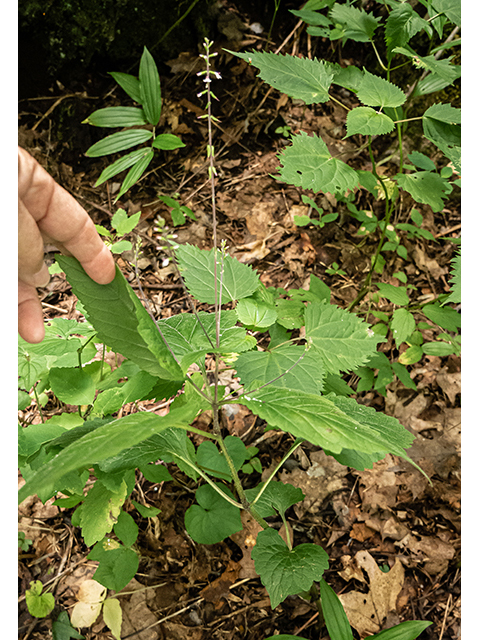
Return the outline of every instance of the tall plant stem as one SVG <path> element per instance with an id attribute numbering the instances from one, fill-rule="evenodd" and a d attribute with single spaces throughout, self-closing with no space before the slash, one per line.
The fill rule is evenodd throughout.
<path id="1" fill-rule="evenodd" d="M 347 310 L 350 311 L 361 302 L 370 289 L 373 273 L 385 238 L 387 227 L 390 221 L 391 213 L 393 208 L 391 204 L 387 189 L 382 178 L 378 173 L 376 169 L 376 165 L 371 145 L 371 137 L 370 135 L 368 148 L 370 157 L 372 164 L 372 173 L 380 183 L 385 195 L 385 213 L 384 224 L 379 242 L 375 253 L 372 259 L 372 264 L 361 290 L 354 300 L 348 305 Z"/>

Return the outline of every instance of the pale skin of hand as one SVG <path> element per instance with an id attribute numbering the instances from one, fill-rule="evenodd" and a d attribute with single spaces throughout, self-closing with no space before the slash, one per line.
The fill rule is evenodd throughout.
<path id="1" fill-rule="evenodd" d="M 115 265 L 111 253 L 100 238 L 91 219 L 87 213 L 66 190 L 61 187 L 26 151 L 19 147 L 18 152 L 19 177 L 18 182 L 19 209 L 18 218 L 18 330 L 22 338 L 31 343 L 37 343 L 43 340 L 45 333 L 42 308 L 36 289 L 47 285 L 49 281 L 49 273 L 44 261 L 44 243 L 54 244 L 64 255 L 72 255 L 77 258 L 89 276 L 100 284 L 108 284 L 115 276 Z"/>

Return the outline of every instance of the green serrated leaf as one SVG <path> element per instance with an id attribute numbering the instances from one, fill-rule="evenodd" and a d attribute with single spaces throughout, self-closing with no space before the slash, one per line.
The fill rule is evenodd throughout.
<path id="1" fill-rule="evenodd" d="M 415 66 L 418 68 L 426 70 L 436 74 L 449 84 L 455 81 L 459 76 L 459 67 L 450 63 L 453 57 L 453 56 L 447 59 L 437 59 L 434 55 L 424 56 L 426 57 L 420 56 L 407 45 L 404 47 L 394 47 L 392 52 L 401 54 L 410 58 Z"/>
<path id="2" fill-rule="evenodd" d="M 303 100 L 307 105 L 327 102 L 330 98 L 328 93 L 334 74 L 328 71 L 324 61 L 313 60 L 287 55 L 281 55 L 270 52 L 251 52 L 247 53 L 229 52 L 243 59 L 259 69 L 261 78 L 276 89 L 293 98 Z"/>
<path id="3" fill-rule="evenodd" d="M 406 287 L 400 287 L 396 286 L 386 283 L 375 283 L 378 289 L 381 296 L 391 301 L 394 305 L 405 306 L 409 304 L 409 299 Z"/>
<path id="4" fill-rule="evenodd" d="M 255 499 L 265 484 L 261 483 L 256 487 L 245 491 L 247 498 L 250 502 L 255 502 L 255 507 L 260 515 L 264 518 L 275 515 L 277 511 L 283 516 L 289 507 L 303 500 L 305 496 L 300 488 L 295 487 L 289 484 L 276 481 L 271 481 L 260 497 L 256 502 Z"/>
<path id="5" fill-rule="evenodd" d="M 105 623 L 111 631 L 113 635 L 117 640 L 121 640 L 122 610 L 119 600 L 115 598 L 108 598 L 104 601 L 102 610 L 103 618 Z"/>
<path id="6" fill-rule="evenodd" d="M 231 481 L 231 475 L 229 467 L 225 457 L 223 454 L 212 441 L 207 440 L 200 444 L 197 450 L 197 465 L 207 473 L 215 477 L 226 480 Z M 230 436 L 225 437 L 225 445 L 234 465 L 237 471 L 241 468 L 247 457 L 247 453 L 246 446 L 238 437 Z"/>
<path id="7" fill-rule="evenodd" d="M 391 366 L 398 378 L 406 388 L 417 390 L 417 387 L 405 366 L 399 362 L 392 362 Z"/>
<path id="8" fill-rule="evenodd" d="M 202 250 L 195 246 L 186 244 L 178 247 L 176 255 L 186 285 L 191 294 L 202 303 L 215 304 L 215 279 L 214 275 L 215 261 L 215 250 Z M 250 267 L 227 255 L 223 258 L 223 278 L 221 278 L 222 264 L 221 254 L 217 251 L 217 283 L 218 291 L 220 295 L 220 283 L 222 283 L 221 292 L 221 304 L 248 297 L 256 290 L 259 284 L 258 274 Z"/>
<path id="9" fill-rule="evenodd" d="M 275 386 L 301 390 L 310 393 L 321 393 L 323 389 L 324 369 L 321 357 L 313 349 L 306 351 L 303 346 L 289 345 L 263 352 L 257 351 L 252 351 L 240 354 L 235 363 L 236 370 L 243 384 L 248 387 L 256 381 L 265 384 L 275 379 Z"/>
<path id="10" fill-rule="evenodd" d="M 405 342 L 408 337 L 412 334 L 415 329 L 415 320 L 413 315 L 405 308 L 399 308 L 394 311 L 390 327 L 394 337 L 397 349 L 401 343 Z"/>
<path id="11" fill-rule="evenodd" d="M 399 187 L 410 193 L 416 202 L 430 205 L 434 212 L 439 212 L 443 210 L 444 206 L 444 202 L 451 190 L 449 182 L 437 174 L 427 171 L 421 171 L 411 174 L 397 174 L 395 177 Z"/>
<path id="12" fill-rule="evenodd" d="M 344 40 L 349 39 L 359 42 L 367 42 L 372 40 L 376 29 L 380 23 L 380 19 L 375 18 L 371 13 L 366 13 L 363 9 L 359 9 L 355 7 L 336 3 L 329 14 L 329 18 L 335 23 L 339 23 L 345 28 L 344 35 Z"/>
<path id="13" fill-rule="evenodd" d="M 450 21 L 459 27 L 461 26 L 461 0 L 432 0 L 432 6 L 435 12 L 444 13 Z"/>
<path id="14" fill-rule="evenodd" d="M 96 390 L 94 380 L 81 369 L 77 368 L 51 368 L 49 374 L 49 378 L 52 390 L 59 399 L 65 403 L 77 405 L 87 405 L 92 403 L 94 399 Z"/>
<path id="15" fill-rule="evenodd" d="M 437 301 L 437 303 L 426 305 L 422 309 L 422 311 L 426 317 L 439 326 L 447 331 L 453 332 L 457 332 L 459 327 L 461 326 L 461 314 L 457 311 L 450 307 L 441 306 Z"/>
<path id="16" fill-rule="evenodd" d="M 158 134 L 155 138 L 152 144 L 153 147 L 160 150 L 172 150 L 186 146 L 178 136 L 171 134 Z"/>
<path id="17" fill-rule="evenodd" d="M 335 638 L 335 640 L 353 640 L 353 636 L 351 627 L 342 604 L 340 600 L 333 590 L 322 577 L 320 583 L 321 605 L 326 627 L 331 638 Z"/>
<path id="18" fill-rule="evenodd" d="M 138 78 L 130 74 L 119 72 L 109 72 L 114 79 L 134 101 L 140 104 L 142 103 L 142 99 L 140 91 L 140 83 Z"/>
<path id="19" fill-rule="evenodd" d="M 167 468 L 167 467 L 162 464 L 147 464 L 139 466 L 139 469 L 144 476 L 147 481 L 154 483 L 160 483 L 166 481 L 172 480 L 172 477 Z"/>
<path id="20" fill-rule="evenodd" d="M 139 556 L 131 549 L 123 547 L 112 548 L 107 550 L 103 549 L 103 542 L 98 542 L 87 557 L 89 559 L 98 561 L 99 565 L 93 577 L 98 582 L 107 588 L 118 592 L 124 588 L 137 573 L 139 564 Z"/>
<path id="21" fill-rule="evenodd" d="M 256 543 L 251 554 L 255 564 L 255 568 L 269 594 L 272 609 L 276 608 L 288 595 L 292 595 L 309 590 L 313 582 L 319 580 L 324 571 L 328 568 L 328 555 L 320 546 L 313 544 L 302 544 L 290 550 L 284 541 L 274 529 L 269 528 L 259 532 Z"/>
<path id="22" fill-rule="evenodd" d="M 397 455 L 403 453 L 403 446 L 410 446 L 412 436 L 396 420 L 382 414 L 378 415 L 374 410 L 368 418 L 372 423 L 363 420 L 363 413 L 357 411 L 356 403 L 353 399 L 336 397 L 331 394 L 327 397 L 314 395 L 270 385 L 262 389 L 243 396 L 239 402 L 246 405 L 253 413 L 261 417 L 272 427 L 276 427 L 335 453 L 340 453 L 342 449 L 354 449 L 367 453 L 376 453 L 398 451 Z M 398 448 L 388 437 L 397 439 L 401 444 Z M 391 432 L 382 430 L 386 423 Z"/>
<path id="23" fill-rule="evenodd" d="M 66 474 L 72 471 L 89 467 L 94 464 L 113 457 L 134 446 L 171 427 L 188 425 L 200 411 L 206 409 L 208 405 L 202 401 L 196 401 L 192 399 L 187 403 L 172 405 L 170 412 L 165 416 L 147 413 L 132 414 L 100 426 L 79 438 L 67 446 L 51 460 L 33 473 L 19 491 L 19 502 L 23 501 L 27 496 L 40 490 L 54 492 L 56 483 Z M 78 426 L 74 431 L 83 428 Z M 128 464 L 125 468 L 132 468 Z"/>
<path id="24" fill-rule="evenodd" d="M 365 70 L 364 71 L 364 76 L 357 93 L 358 99 L 365 105 L 372 107 L 399 107 L 406 101 L 406 95 L 402 90 L 392 83 Z"/>
<path id="25" fill-rule="evenodd" d="M 147 119 L 154 127 L 158 124 L 160 117 L 162 108 L 160 80 L 157 68 L 153 57 L 145 46 L 140 62 L 139 75 L 141 103 Z"/>
<path id="26" fill-rule="evenodd" d="M 99 339 L 134 362 L 141 368 L 154 376 L 169 380 L 183 380 L 183 373 L 166 346 L 152 320 L 129 285 L 117 266 L 116 275 L 111 284 L 99 285 L 89 277 L 75 258 L 64 256 L 58 256 L 57 260 L 64 270 L 75 294 L 82 301 L 89 319 L 96 327 Z"/>
<path id="27" fill-rule="evenodd" d="M 423 29 L 427 30 L 431 29 L 428 23 L 425 19 L 421 18 L 411 5 L 405 2 L 394 7 L 387 17 L 385 28 L 385 39 L 390 57 L 393 48 L 406 45 L 414 35 Z"/>
<path id="28" fill-rule="evenodd" d="M 245 298 L 238 301 L 235 310 L 239 321 L 246 326 L 254 330 L 263 329 L 269 327 L 277 321 L 277 313 L 274 307 L 251 298 Z"/>
<path id="29" fill-rule="evenodd" d="M 48 592 L 42 594 L 43 586 L 41 581 L 38 580 L 30 582 L 30 588 L 25 591 L 25 597 L 28 610 L 31 615 L 37 618 L 45 618 L 53 609 L 55 605 L 55 600 L 53 594 Z"/>
<path id="30" fill-rule="evenodd" d="M 305 333 L 308 341 L 314 349 L 318 351 L 324 363 L 325 370 L 330 373 L 336 373 L 353 369 L 366 363 L 371 354 L 375 352 L 378 340 L 369 329 L 369 325 L 353 314 L 325 302 L 315 302 L 308 305 L 305 314 Z"/>
<path id="31" fill-rule="evenodd" d="M 148 123 L 142 108 L 130 107 L 125 107 L 119 106 L 117 107 L 109 107 L 97 110 L 85 119 L 82 123 L 90 124 L 94 126 L 110 128 L 119 127 L 125 127 L 142 126 Z"/>
<path id="32" fill-rule="evenodd" d="M 189 534 L 198 544 L 215 544 L 242 529 L 242 523 L 240 517 L 240 510 L 228 502 L 208 484 L 204 484 L 196 492 L 196 499 L 198 504 L 193 505 L 185 512 L 185 526 Z M 233 498 L 233 495 L 225 486 L 217 485 L 223 492 Z"/>
<path id="33" fill-rule="evenodd" d="M 311 136 L 304 132 L 292 137 L 292 143 L 278 156 L 281 163 L 278 179 L 283 182 L 307 189 L 311 189 L 316 193 L 321 191 L 328 193 L 344 195 L 348 191 L 354 189 L 358 183 L 358 177 L 357 172 L 342 161 L 332 157 L 324 141 L 315 135 Z"/>
<path id="34" fill-rule="evenodd" d="M 368 135 L 383 135 L 391 132 L 395 126 L 393 120 L 383 113 L 379 113 L 369 107 L 357 107 L 348 112 L 347 119 L 347 137 L 355 134 Z"/>
<path id="35" fill-rule="evenodd" d="M 461 254 L 460 249 L 452 260 L 451 291 L 445 303 L 451 303 L 456 304 L 461 303 Z"/>
<path id="36" fill-rule="evenodd" d="M 84 154 L 89 157 L 98 157 L 115 153 L 143 143 L 152 138 L 154 132 L 143 129 L 132 129 L 124 131 L 118 132 L 110 135 L 91 146 Z"/>
<path id="37" fill-rule="evenodd" d="M 112 530 L 127 494 L 127 490 L 126 483 L 123 481 L 116 492 L 111 491 L 104 486 L 98 479 L 92 488 L 88 493 L 83 503 L 76 511 L 76 517 L 80 527 L 82 528 L 82 534 L 86 545 L 91 546 L 103 538 L 108 533 Z"/>

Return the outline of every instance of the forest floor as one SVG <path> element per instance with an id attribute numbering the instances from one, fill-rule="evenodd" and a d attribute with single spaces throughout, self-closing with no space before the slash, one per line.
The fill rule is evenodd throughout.
<path id="1" fill-rule="evenodd" d="M 433 623 L 421 636 L 427 640 L 458 640 L 460 634 L 460 359 L 455 356 L 428 356 L 408 369 L 417 389 L 407 389 L 397 380 L 388 384 L 384 395 L 374 390 L 357 394 L 361 403 L 394 416 L 417 437 L 408 455 L 431 477 L 431 484 L 407 462 L 390 455 L 369 470 L 358 471 L 344 467 L 317 447 L 302 446 L 278 478 L 301 488 L 307 498 L 288 512 L 296 543 L 313 540 L 328 552 L 331 565 L 325 577 L 339 595 L 353 594 L 344 602 L 363 601 L 363 607 L 347 607 L 348 616 L 360 639 L 405 620 L 424 619 Z M 279 153 L 288 143 L 278 127 L 320 133 L 331 150 L 339 151 L 358 168 L 371 169 L 367 152 L 355 157 L 355 143 L 344 139 L 344 112 L 340 106 L 302 104 L 262 84 L 252 67 L 222 51 L 215 62 L 224 79 L 215 82 L 215 113 L 220 121 L 215 132 L 218 232 L 233 255 L 257 269 L 264 284 L 287 289 L 305 287 L 312 272 L 332 289 L 332 302 L 344 309 L 357 295 L 379 238 L 357 236 L 358 223 L 344 214 L 324 227 L 296 227 L 293 216 L 308 213 L 299 190 L 274 179 Z M 111 202 L 120 185 L 114 181 L 92 188 L 108 160 L 86 158 L 83 151 L 105 133 L 79 123 L 97 108 L 124 104 L 121 90 L 114 90 L 107 78 L 87 78 L 21 103 L 19 141 L 87 210 L 95 222 L 106 227 L 119 205 L 130 214 L 141 211 L 139 234 L 142 239 L 141 285 L 160 316 L 167 317 L 186 310 L 186 296 L 170 266 L 164 267 L 157 249 L 154 224 L 159 214 L 171 225 L 169 210 L 157 196 L 179 194 L 179 201 L 193 210 L 197 219 L 175 229 L 178 242 L 212 247 L 210 194 L 206 168 L 206 125 L 198 116 L 204 114 L 204 104 L 198 99 L 200 60 L 188 52 L 169 63 L 171 73 L 162 78 L 163 104 L 162 125 L 184 140 L 186 147 L 163 155 L 140 182 L 115 205 Z M 317 640 L 329 638 L 313 605 L 298 596 L 290 596 L 272 612 L 266 591 L 253 570 L 248 537 L 238 533 L 230 540 L 210 546 L 196 545 L 184 531 L 183 514 L 193 500 L 186 476 L 171 468 L 176 482 L 166 490 L 139 477 L 133 498 L 162 510 L 158 518 L 138 521 L 140 532 L 137 549 L 141 555 L 140 570 L 121 598 L 124 621 L 121 638 L 184 640 L 261 640 L 278 632 Z M 19 551 L 20 638 L 50 638 L 51 621 L 31 618 L 23 597 L 32 579 L 53 585 L 57 611 L 72 609 L 81 583 L 92 576 L 98 564 L 85 558 L 89 551 L 71 522 L 72 512 L 30 497 L 19 507 L 20 529 L 31 543 L 27 551 Z M 440 240 L 434 244 L 420 238 L 405 240 L 409 255 L 402 267 L 425 300 L 448 291 L 449 266 L 456 247 L 444 237 L 460 237 L 459 198 L 452 198 L 440 214 L 423 205 L 424 227 Z M 257 448 L 266 478 L 291 444 L 291 436 L 274 431 L 263 433 L 250 411 L 243 409 L 225 419 L 225 429 Z M 41 293 L 46 317 L 78 318 L 74 297 L 63 275 L 55 275 Z M 113 639 L 101 618 L 90 629 L 81 630 L 86 638 Z M 378 279 L 395 285 L 399 258 L 391 257 Z M 333 197 L 319 194 L 315 202 L 327 213 L 344 208 Z M 35 404 L 22 413 L 22 420 L 30 424 L 41 421 Z M 293 37 L 281 51 L 296 54 L 305 43 Z M 135 288 L 128 256 L 119 256 L 118 263 Z M 409 220 L 408 202 L 398 209 L 396 222 Z M 53 399 L 43 410 L 47 418 L 61 411 Z M 391 338 L 380 347 L 389 356 L 396 350 Z M 254 35 L 241 43 L 243 50 L 258 44 Z M 346 275 L 325 272 L 336 261 Z M 199 417 L 199 427 L 208 427 L 208 415 Z M 420 150 L 407 134 L 406 145 Z M 345 60 L 361 66 L 364 60 Z M 135 408 L 124 406 L 124 415 Z"/>

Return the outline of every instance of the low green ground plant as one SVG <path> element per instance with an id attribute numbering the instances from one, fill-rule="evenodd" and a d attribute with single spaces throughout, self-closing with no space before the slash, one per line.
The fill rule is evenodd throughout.
<path id="1" fill-rule="evenodd" d="M 264 287 L 256 270 L 230 257 L 226 245 L 217 241 L 215 202 L 215 161 L 211 81 L 220 77 L 211 67 L 211 42 L 205 41 L 204 72 L 208 133 L 207 154 L 213 213 L 213 250 L 202 250 L 192 245 L 175 245 L 162 224 L 158 225 L 159 239 L 166 256 L 173 256 L 180 278 L 191 297 L 193 311 L 158 320 L 148 307 L 135 266 L 141 243 L 135 243 L 133 264 L 143 305 L 118 267 L 113 283 L 100 286 L 89 278 L 75 258 L 59 255 L 56 260 L 72 287 L 86 321 L 58 319 L 48 322 L 46 339 L 37 346 L 20 341 L 19 408 L 25 409 L 34 398 L 40 409 L 50 389 L 59 402 L 79 407 L 75 414 L 64 412 L 37 425 L 20 425 L 20 467 L 25 483 L 18 494 L 21 501 L 35 492 L 43 502 L 60 493 L 54 504 L 73 509 L 72 524 L 80 528 L 91 559 L 99 563 L 93 579 L 106 589 L 120 592 L 136 574 L 140 563 L 137 519 L 158 517 L 159 508 L 132 500 L 137 473 L 153 484 L 174 481 L 167 465 L 174 462 L 195 492 L 195 500 L 184 514 L 185 530 L 196 544 L 216 544 L 242 529 L 241 511 L 246 511 L 261 527 L 251 556 L 274 609 L 292 594 L 316 602 L 332 640 L 349 640 L 354 637 L 340 601 L 322 577 L 329 566 L 326 550 L 311 542 L 296 544 L 288 525 L 283 538 L 278 531 L 288 520 L 288 509 L 305 498 L 301 490 L 274 478 L 288 458 L 305 442 L 317 446 L 345 466 L 363 470 L 392 453 L 414 464 L 407 454 L 414 438 L 396 419 L 356 402 L 354 389 L 343 380 L 346 373 L 356 373 L 365 390 L 370 382 L 382 391 L 395 374 L 408 385 L 406 365 L 416 361 L 411 353 L 393 364 L 378 348 L 390 330 L 398 343 L 427 352 L 416 310 L 410 303 L 408 282 L 399 287 L 373 280 L 381 252 L 394 251 L 403 258 L 398 232 L 422 235 L 421 218 L 412 208 L 408 225 L 390 232 L 390 220 L 400 190 L 439 212 L 451 187 L 448 172 L 436 172 L 417 156 L 410 160 L 424 165 L 420 172 L 401 161 L 398 173 L 387 178 L 377 173 L 371 137 L 397 131 L 401 152 L 407 95 L 389 80 L 395 56 L 403 56 L 435 76 L 438 84 L 457 75 L 449 61 L 434 63 L 431 56 L 412 55 L 408 43 L 419 23 L 426 33 L 441 32 L 452 16 L 448 9 L 441 30 L 437 18 L 412 20 L 411 5 L 388 1 L 386 79 L 367 71 L 271 53 L 234 53 L 258 67 L 262 78 L 280 91 L 309 103 L 330 101 L 329 86 L 336 83 L 354 92 L 363 106 L 347 111 L 347 133 L 369 149 L 373 171 L 358 171 L 330 153 L 321 138 L 301 132 L 290 137 L 291 142 L 280 155 L 279 180 L 316 193 L 322 191 L 347 200 L 350 192 L 364 190 L 377 199 L 382 193 L 386 211 L 383 220 L 374 220 L 353 205 L 361 225 L 374 224 L 381 237 L 364 286 L 349 310 L 332 304 L 330 289 L 312 273 L 308 290 Z M 246 406 L 266 428 L 290 434 L 290 448 L 266 481 L 259 481 L 260 463 L 257 449 L 224 432 L 220 424 L 223 407 L 238 404 Z M 356 7 L 328 1 L 306 3 L 332 39 L 349 37 L 374 44 L 373 35 L 380 21 Z M 458 110 L 448 105 L 433 105 L 422 117 L 426 135 L 456 166 L 459 161 Z M 417 310 L 444 332 L 432 345 L 448 345 L 448 353 L 457 353 L 458 313 L 447 304 L 459 302 L 459 257 L 453 266 L 452 293 Z M 158 84 L 155 74 L 141 74 L 138 97 L 151 125 L 158 123 Z M 352 310 L 368 293 L 371 305 L 382 296 L 397 307 L 390 315 L 373 309 L 380 322 L 372 326 Z M 383 640 L 413 640 L 431 623 L 411 621 L 375 635 Z M 119 416 L 125 405 L 152 399 L 169 404 L 166 416 L 143 410 Z M 114 230 L 122 237 L 132 232 L 135 220 L 117 212 Z M 109 605 L 112 632 L 120 638 L 121 608 Z M 205 411 L 211 412 L 211 430 L 198 429 L 194 420 Z M 124 356 L 113 371 L 104 358 L 107 350 Z M 230 372 L 237 383 L 232 391 L 221 384 L 222 374 Z M 196 447 L 188 434 L 199 434 L 205 439 Z M 165 204 L 188 216 L 175 199 Z M 307 194 L 312 204 L 321 227 L 323 214 Z M 211 305 L 213 312 L 197 311 L 197 304 Z M 85 493 L 86 482 L 94 478 L 93 486 Z M 111 242 L 111 231 L 103 234 Z"/>

